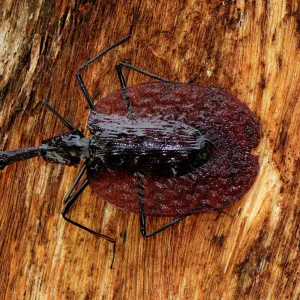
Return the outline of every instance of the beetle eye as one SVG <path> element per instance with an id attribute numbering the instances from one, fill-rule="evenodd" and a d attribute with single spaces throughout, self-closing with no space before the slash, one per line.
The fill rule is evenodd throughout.
<path id="1" fill-rule="evenodd" d="M 42 156 L 46 156 L 47 152 L 45 148 L 42 148 L 41 151 Z"/>
<path id="2" fill-rule="evenodd" d="M 202 147 L 206 149 L 208 146 L 209 145 L 211 144 L 209 141 L 205 140 L 202 142 Z"/>
<path id="3" fill-rule="evenodd" d="M 202 159 L 206 161 L 208 159 L 208 155 L 207 152 L 203 152 L 205 153 L 202 153 L 201 158 L 202 156 Z"/>

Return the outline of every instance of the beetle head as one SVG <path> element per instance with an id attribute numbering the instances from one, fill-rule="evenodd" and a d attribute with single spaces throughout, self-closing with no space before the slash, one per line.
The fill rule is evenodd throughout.
<path id="1" fill-rule="evenodd" d="M 78 164 L 82 158 L 89 158 L 89 139 L 83 137 L 78 133 L 74 133 L 57 136 L 44 141 L 41 146 L 41 150 L 42 156 L 44 160 L 52 162 L 61 164 L 74 165 Z"/>

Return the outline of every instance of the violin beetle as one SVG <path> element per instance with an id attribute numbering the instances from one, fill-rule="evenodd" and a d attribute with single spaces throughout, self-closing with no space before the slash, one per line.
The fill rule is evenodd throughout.
<path id="1" fill-rule="evenodd" d="M 39 156 L 50 162 L 69 165 L 78 165 L 81 160 L 85 161 L 64 200 L 65 204 L 62 215 L 65 220 L 89 232 L 116 244 L 114 239 L 90 229 L 70 219 L 67 215 L 80 195 L 88 185 L 104 199 L 122 209 L 139 214 L 141 234 L 145 237 L 150 237 L 175 224 L 189 215 L 222 210 L 240 199 L 249 189 L 257 176 L 259 167 L 258 158 L 251 154 L 251 150 L 257 146 L 260 138 L 258 122 L 246 105 L 232 95 L 221 89 L 212 87 L 205 87 L 192 83 L 175 83 L 122 62 L 115 67 L 121 84 L 121 89 L 110 94 L 95 105 L 84 83 L 80 71 L 113 48 L 130 39 L 129 35 L 100 53 L 81 66 L 76 74 L 76 78 L 91 110 L 88 124 L 92 137 L 87 138 L 73 125 L 63 117 L 46 102 L 41 102 L 52 112 L 70 129 L 71 133 L 54 137 L 44 141 L 41 146 L 10 151 L 0 151 L 0 168 L 21 160 Z M 135 85 L 126 87 L 122 71 L 123 66 L 158 80 L 158 82 Z M 160 228 L 148 233 L 146 229 L 146 216 L 174 217 L 173 221 Z M 81 180 L 78 190 L 74 191 Z"/>

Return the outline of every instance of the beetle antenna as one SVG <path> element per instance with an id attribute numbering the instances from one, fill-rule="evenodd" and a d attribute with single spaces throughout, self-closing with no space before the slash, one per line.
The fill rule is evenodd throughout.
<path id="1" fill-rule="evenodd" d="M 0 152 L 0 170 L 3 170 L 6 166 L 14 163 L 20 161 L 25 160 L 36 157 L 42 155 L 41 148 L 42 147 L 31 147 L 29 148 L 23 148 L 15 150 L 1 151 Z"/>

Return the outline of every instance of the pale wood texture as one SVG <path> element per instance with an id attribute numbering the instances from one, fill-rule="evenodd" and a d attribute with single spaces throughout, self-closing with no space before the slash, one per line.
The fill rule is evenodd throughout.
<path id="1" fill-rule="evenodd" d="M 200 71 L 197 83 L 222 87 L 238 97 L 248 105 L 261 122 L 262 138 L 256 152 L 260 158 L 261 169 L 255 184 L 244 198 L 226 211 L 234 216 L 211 214 L 190 217 L 173 228 L 145 241 L 139 234 L 138 216 L 120 210 L 107 204 L 88 188 L 72 214 L 74 219 L 117 238 L 117 244 L 114 270 L 109 269 L 113 250 L 110 244 L 68 224 L 61 218 L 62 200 L 77 172 L 75 168 L 49 164 L 38 158 L 7 167 L 0 175 L 1 198 L 0 223 L 1 299 L 297 299 L 300 293 L 299 280 L 299 239 L 300 209 L 299 205 L 300 31 L 300 4 L 297 0 L 250 1 L 243 0 L 205 1 L 198 0 L 174 1 L 95 1 L 1 0 L 0 43 L 1 133 L 0 148 L 5 150 L 37 145 L 44 139 L 67 130 L 50 112 L 36 104 L 43 98 L 87 133 L 87 106 L 75 80 L 75 72 L 83 62 L 127 34 L 133 21 L 133 38 L 125 45 L 113 51 L 88 69 L 83 75 L 96 101 L 119 87 L 114 65 L 124 59 L 141 68 L 175 81 L 185 82 Z M 129 85 L 150 80 L 135 72 L 125 71 Z M 153 219 L 148 223 L 151 228 L 164 224 L 166 219 Z"/>

